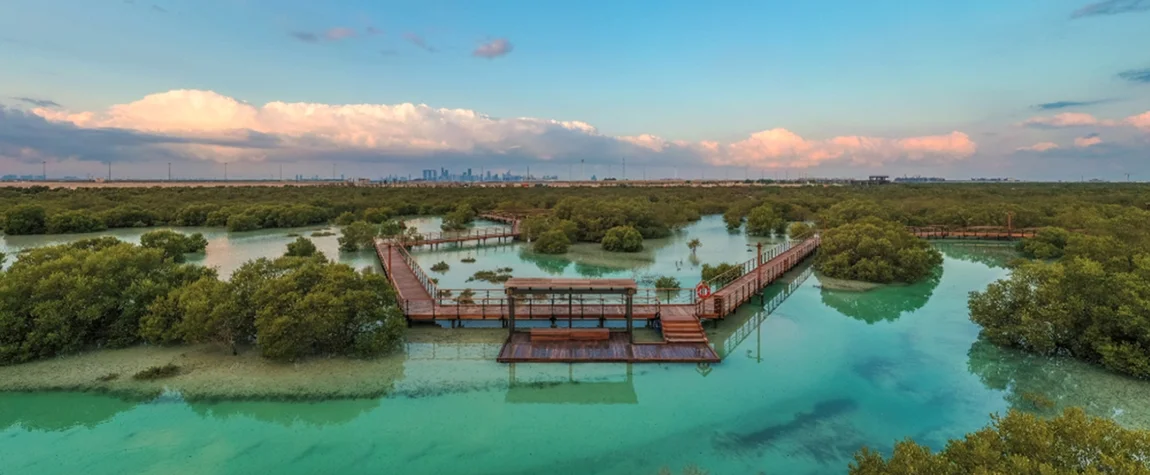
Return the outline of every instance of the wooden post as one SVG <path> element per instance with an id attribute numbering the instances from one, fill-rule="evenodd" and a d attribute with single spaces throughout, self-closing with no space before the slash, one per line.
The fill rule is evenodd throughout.
<path id="1" fill-rule="evenodd" d="M 508 313 L 509 321 L 508 325 L 510 330 L 509 331 L 509 335 L 513 334 L 515 330 L 515 302 L 514 295 L 512 291 L 507 291 L 508 303 Z"/>
<path id="2" fill-rule="evenodd" d="M 633 290 L 628 290 L 625 294 L 625 313 L 629 343 L 634 344 L 633 331 Z"/>

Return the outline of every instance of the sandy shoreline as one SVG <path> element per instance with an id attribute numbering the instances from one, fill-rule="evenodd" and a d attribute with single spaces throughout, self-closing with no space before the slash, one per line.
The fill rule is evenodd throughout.
<path id="1" fill-rule="evenodd" d="M 375 359 L 318 358 L 296 363 L 278 363 L 264 359 L 254 350 L 247 350 L 236 356 L 216 345 L 184 345 L 172 347 L 141 346 L 124 349 L 95 351 L 0 368 L 0 392 L 71 391 L 107 393 L 127 398 L 153 398 L 167 391 L 179 392 L 185 400 L 317 400 L 379 397 L 392 391 L 395 382 L 403 378 L 406 356 L 402 350 Z M 506 329 L 472 329 L 456 331 L 434 328 L 417 328 L 409 331 L 408 341 L 412 343 L 501 343 L 506 337 Z M 180 374 L 170 378 L 153 381 L 136 381 L 132 376 L 145 369 L 171 363 L 181 367 Z"/>

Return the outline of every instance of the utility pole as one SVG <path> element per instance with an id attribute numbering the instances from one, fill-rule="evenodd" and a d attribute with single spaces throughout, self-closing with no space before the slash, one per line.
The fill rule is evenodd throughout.
<path id="1" fill-rule="evenodd" d="M 111 181 L 112 179 L 112 168 L 110 160 L 108 163 L 107 161 L 108 168 L 108 172 L 107 181 Z"/>
<path id="2" fill-rule="evenodd" d="M 42 160 L 42 181 L 47 181 L 46 168 L 46 160 Z"/>
<path id="3" fill-rule="evenodd" d="M 168 178 L 167 178 L 169 182 L 172 180 L 171 167 L 171 162 L 168 162 Z"/>
<path id="4" fill-rule="evenodd" d="M 228 167 L 228 162 L 224 162 L 224 178 L 223 176 L 224 181 L 227 181 L 228 179 L 228 173 L 227 175 Z"/>
<path id="5" fill-rule="evenodd" d="M 332 165 L 332 174 L 331 176 L 333 181 L 335 181 L 337 175 L 336 174 L 336 165 L 334 162 Z"/>

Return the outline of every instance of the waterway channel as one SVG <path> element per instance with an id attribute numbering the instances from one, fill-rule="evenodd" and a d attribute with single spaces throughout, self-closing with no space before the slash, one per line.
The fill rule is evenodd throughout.
<path id="1" fill-rule="evenodd" d="M 416 330 L 402 354 L 391 357 L 394 367 L 382 396 L 360 399 L 293 401 L 278 399 L 239 400 L 188 398 L 176 390 L 141 398 L 77 392 L 0 392 L 0 474 L 239 473 L 565 473 L 652 474 L 696 466 L 713 474 L 844 473 L 854 451 L 864 445 L 888 452 L 895 441 L 909 437 L 939 449 L 945 441 L 986 425 L 990 414 L 1014 407 L 1039 412 L 1074 404 L 1131 427 L 1150 428 L 1150 386 L 1068 360 L 1030 357 L 980 342 L 966 308 L 968 293 L 1008 275 L 1009 246 L 983 243 L 938 242 L 946 259 L 934 278 L 916 285 L 882 287 L 865 293 L 829 290 L 804 266 L 767 290 L 763 304 L 756 300 L 707 332 L 725 361 L 716 365 L 496 364 L 499 337 L 468 337 L 470 329 Z M 698 281 L 699 265 L 747 260 L 757 240 L 725 231 L 721 218 L 711 215 L 668 238 L 647 241 L 645 251 L 631 255 L 607 254 L 590 245 L 577 245 L 564 257 L 535 255 L 522 244 L 449 247 L 414 252 L 425 269 L 442 260 L 451 268 L 437 275 L 442 286 L 482 288 L 493 284 L 466 281 L 476 271 L 510 267 L 515 276 L 633 277 L 642 282 L 670 274 L 689 287 Z M 206 255 L 194 261 L 217 267 L 225 277 L 246 260 L 281 255 L 291 233 L 307 236 L 320 228 L 230 234 L 218 229 L 181 230 L 203 232 L 210 242 Z M 339 254 L 334 236 L 313 238 L 326 255 L 358 267 L 378 267 L 371 252 Z M 4 237 L 0 252 L 76 239 L 83 236 Z M 133 241 L 144 231 L 120 230 L 102 233 Z M 1052 400 L 1056 408 L 1043 410 L 1032 403 L 1036 398 Z M 423 229 L 436 229 L 437 219 L 411 221 Z M 694 256 L 685 244 L 694 237 L 703 241 Z"/>

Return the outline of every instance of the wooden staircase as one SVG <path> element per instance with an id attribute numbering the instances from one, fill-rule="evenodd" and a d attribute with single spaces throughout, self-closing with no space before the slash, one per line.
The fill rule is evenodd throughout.
<path id="1" fill-rule="evenodd" d="M 709 343 L 699 320 L 691 316 L 675 315 L 663 315 L 661 318 L 662 332 L 665 341 L 669 343 Z"/>

